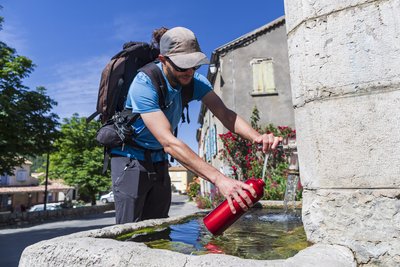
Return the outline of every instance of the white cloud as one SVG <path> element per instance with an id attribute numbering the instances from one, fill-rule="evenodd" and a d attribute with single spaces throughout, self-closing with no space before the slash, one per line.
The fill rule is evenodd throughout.
<path id="1" fill-rule="evenodd" d="M 55 112 L 62 118 L 67 118 L 71 117 L 73 113 L 77 113 L 81 116 L 88 116 L 95 111 L 96 107 L 98 92 L 98 88 L 102 70 L 111 57 L 109 56 L 101 56 L 74 63 L 64 63 L 54 67 L 55 72 L 52 75 L 52 80 L 57 81 L 45 85 L 51 98 L 52 98 L 58 102 Z"/>
<path id="2" fill-rule="evenodd" d="M 0 31 L 0 40 L 5 43 L 9 46 L 17 50 L 17 54 L 24 55 L 28 53 L 28 49 L 27 40 L 22 36 L 25 36 L 25 34 L 22 27 L 15 25 L 14 25 L 10 22 L 7 21 L 7 23 L 3 23 L 3 27 Z"/>
<path id="3" fill-rule="evenodd" d="M 46 68 L 48 72 L 45 77 L 41 77 L 40 80 L 46 80 L 43 85 L 47 89 L 47 93 L 50 97 L 58 102 L 58 105 L 54 108 L 54 112 L 58 114 L 61 118 L 67 118 L 71 117 L 73 113 L 77 113 L 81 116 L 88 116 L 95 111 L 96 107 L 99 81 L 102 69 L 111 57 L 108 55 L 85 60 L 79 59 L 79 62 L 69 63 L 59 63 L 58 65 Z M 24 37 L 26 34 L 23 29 L 10 20 L 3 24 L 3 28 L 0 32 L 0 40 L 9 46 L 16 49 L 18 54 L 30 57 L 28 41 Z M 34 73 L 36 76 L 39 72 Z"/>

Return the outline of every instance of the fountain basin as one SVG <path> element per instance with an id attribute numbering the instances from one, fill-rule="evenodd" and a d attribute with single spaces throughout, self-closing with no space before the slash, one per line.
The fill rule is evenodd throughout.
<path id="1" fill-rule="evenodd" d="M 185 254 L 193 255 L 216 254 L 223 254 L 235 256 L 246 259 L 257 259 L 261 260 L 278 259 L 285 259 L 295 255 L 301 250 L 311 245 L 311 243 L 307 242 L 300 215 L 300 209 L 295 213 L 285 214 L 282 210 L 272 209 L 258 209 L 256 208 L 249 211 L 230 227 L 220 236 L 214 236 L 208 231 L 203 222 L 203 216 L 196 216 L 190 217 L 178 224 L 173 224 L 166 226 L 161 226 L 142 229 L 117 237 L 117 240 L 128 242 L 141 242 L 152 248 L 166 249 Z"/>
<path id="2" fill-rule="evenodd" d="M 85 231 L 40 242 L 26 248 L 23 252 L 20 261 L 19 266 L 23 267 L 40 266 L 155 266 L 183 266 L 187 267 L 192 266 L 250 266 L 254 267 L 259 266 L 319 266 L 322 262 L 324 266 L 356 266 L 353 255 L 350 250 L 343 246 L 324 244 L 316 244 L 301 251 L 294 256 L 284 260 L 264 260 L 244 259 L 237 257 L 223 254 L 189 255 L 167 250 L 149 248 L 144 243 L 130 242 L 123 242 L 112 239 L 117 237 L 143 228 L 174 224 L 187 220 L 190 216 L 181 216 L 166 219 L 148 220 L 142 222 L 111 226 L 96 230 Z"/>

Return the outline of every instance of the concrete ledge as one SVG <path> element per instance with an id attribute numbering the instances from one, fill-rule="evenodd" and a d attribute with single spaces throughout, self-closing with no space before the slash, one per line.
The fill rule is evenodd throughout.
<path id="1" fill-rule="evenodd" d="M 142 228 L 156 225 L 177 223 L 188 216 L 181 216 L 173 218 L 143 221 L 143 222 L 112 226 L 97 230 L 87 231 L 43 241 L 27 247 L 23 252 L 19 263 L 19 267 L 51 266 L 158 266 L 194 267 L 203 266 L 250 266 L 254 267 L 265 266 L 287 267 L 292 266 L 306 266 L 314 267 L 322 264 L 327 267 L 346 266 L 356 266 L 353 255 L 350 250 L 344 247 L 335 245 L 315 245 L 300 252 L 293 257 L 285 260 L 248 260 L 221 254 L 211 254 L 199 256 L 192 256 L 166 250 L 152 249 L 141 243 L 127 242 L 118 241 L 110 238 Z"/>

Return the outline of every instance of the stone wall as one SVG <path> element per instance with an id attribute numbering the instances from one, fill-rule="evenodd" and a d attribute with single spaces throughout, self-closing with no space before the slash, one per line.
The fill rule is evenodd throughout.
<path id="1" fill-rule="evenodd" d="M 400 262 L 400 75 L 400 0 L 350 0 L 336 1 L 286 0 L 285 4 L 292 92 L 296 123 L 300 169 L 304 188 L 303 199 L 303 221 L 308 239 L 312 242 L 338 244 L 349 247 L 354 253 L 359 265 L 399 266 Z"/>
<path id="2" fill-rule="evenodd" d="M 0 216 L 0 228 L 4 227 L 15 226 L 20 226 L 39 223 L 45 221 L 63 218 L 71 218 L 83 216 L 91 214 L 97 214 L 102 213 L 106 211 L 114 209 L 114 204 L 110 203 L 112 204 L 93 206 L 86 206 L 68 209 L 52 210 L 43 211 L 27 212 L 1 213 Z"/>

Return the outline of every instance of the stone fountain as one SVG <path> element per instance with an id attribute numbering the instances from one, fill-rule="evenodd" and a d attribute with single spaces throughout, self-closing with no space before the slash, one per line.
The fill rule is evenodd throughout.
<path id="1" fill-rule="evenodd" d="M 335 1 L 285 0 L 285 6 L 292 93 L 296 124 L 299 161 L 303 187 L 302 219 L 308 240 L 320 244 L 336 244 L 344 246 L 352 250 L 359 266 L 400 266 L 400 115 L 400 15 L 400 0 L 355 0 Z"/>
<path id="2" fill-rule="evenodd" d="M 290 211 L 295 211 L 296 205 L 296 193 L 299 180 L 299 170 L 298 157 L 296 141 L 295 136 L 290 136 L 285 138 L 282 142 L 283 146 L 283 150 L 288 160 L 288 173 L 285 193 L 284 198 L 284 205 L 285 213 L 288 213 Z"/>
<path id="3" fill-rule="evenodd" d="M 262 261 L 241 259 L 233 256 L 211 254 L 199 256 L 185 255 L 170 251 L 147 248 L 144 244 L 120 242 L 109 238 L 143 227 L 166 223 L 173 223 L 184 218 L 172 218 L 108 227 L 100 230 L 84 232 L 40 242 L 25 249 L 19 266 L 249 266 L 400 266 L 400 79 L 400 0 L 349 0 L 339 1 L 285 0 L 285 5 L 293 102 L 295 111 L 299 165 L 302 176 L 303 191 L 302 218 L 307 237 L 314 245 L 285 260 Z"/>

